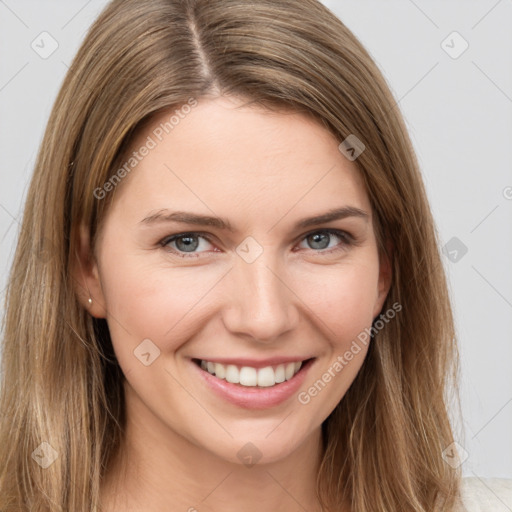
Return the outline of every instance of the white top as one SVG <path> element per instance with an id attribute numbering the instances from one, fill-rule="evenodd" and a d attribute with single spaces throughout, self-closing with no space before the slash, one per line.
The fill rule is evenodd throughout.
<path id="1" fill-rule="evenodd" d="M 461 491 L 465 507 L 464 512 L 512 512 L 512 479 L 492 478 L 467 477 L 462 479 L 462 487 Z"/>

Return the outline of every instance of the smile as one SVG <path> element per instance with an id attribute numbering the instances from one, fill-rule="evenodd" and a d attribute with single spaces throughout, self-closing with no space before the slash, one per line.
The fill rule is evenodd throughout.
<path id="1" fill-rule="evenodd" d="M 190 358 L 191 368 L 198 376 L 207 389 L 223 400 L 227 401 L 236 406 L 248 409 L 264 409 L 276 406 L 288 401 L 297 394 L 316 358 L 312 357 L 306 359 L 293 361 L 273 360 L 262 361 L 238 360 L 211 361 L 204 359 Z"/>
<path id="2" fill-rule="evenodd" d="M 225 380 L 230 383 L 250 387 L 271 387 L 275 385 L 292 379 L 302 366 L 302 361 L 294 362 L 272 366 L 268 366 L 261 368 L 257 368 L 249 366 L 239 366 L 232 364 L 225 364 L 203 360 L 199 361 L 201 368 L 218 378 Z"/>

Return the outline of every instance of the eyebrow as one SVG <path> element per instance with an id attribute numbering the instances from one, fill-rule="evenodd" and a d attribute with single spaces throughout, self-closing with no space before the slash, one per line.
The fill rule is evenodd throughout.
<path id="1" fill-rule="evenodd" d="M 231 232 L 235 232 L 234 228 L 228 220 L 218 217 L 198 214 L 190 212 L 178 211 L 171 211 L 166 209 L 162 209 L 151 213 L 138 223 L 147 226 L 163 223 L 174 222 L 204 226 L 210 226 Z M 295 229 L 301 229 L 351 217 L 361 218 L 368 221 L 369 217 L 368 213 L 358 208 L 351 206 L 346 206 L 340 208 L 332 209 L 324 213 L 311 217 L 301 219 L 294 226 Z"/>

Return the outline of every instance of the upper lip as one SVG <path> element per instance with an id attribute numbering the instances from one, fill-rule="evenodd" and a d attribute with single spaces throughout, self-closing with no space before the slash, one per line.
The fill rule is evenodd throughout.
<path id="1" fill-rule="evenodd" d="M 262 368 L 270 366 L 275 366 L 292 362 L 303 362 L 313 357 L 309 357 L 283 356 L 275 356 L 275 357 L 264 359 L 236 358 L 218 358 L 214 357 L 210 358 L 194 358 L 192 359 L 208 361 L 214 363 L 219 363 L 225 365 L 233 365 L 241 367 L 247 366 L 257 368 Z"/>

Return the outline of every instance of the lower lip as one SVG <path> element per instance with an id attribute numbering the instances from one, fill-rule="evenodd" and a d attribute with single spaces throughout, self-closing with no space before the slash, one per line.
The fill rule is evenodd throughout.
<path id="1" fill-rule="evenodd" d="M 298 391 L 315 359 L 309 359 L 291 379 L 275 385 L 271 387 L 251 387 L 230 383 L 225 380 L 216 377 L 200 367 L 194 361 L 190 360 L 192 366 L 199 374 L 209 388 L 219 396 L 232 404 L 248 409 L 263 409 L 279 405 L 288 399 Z"/>

